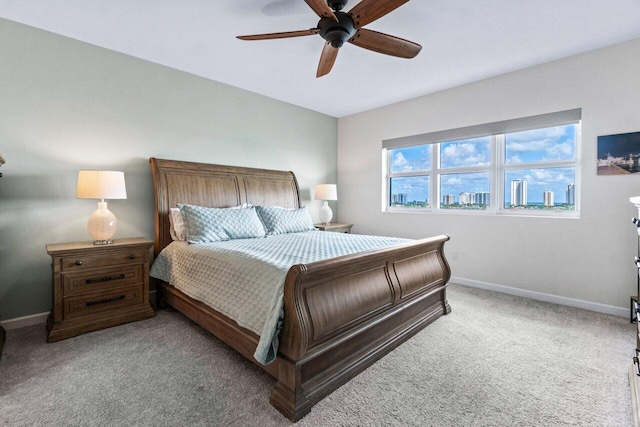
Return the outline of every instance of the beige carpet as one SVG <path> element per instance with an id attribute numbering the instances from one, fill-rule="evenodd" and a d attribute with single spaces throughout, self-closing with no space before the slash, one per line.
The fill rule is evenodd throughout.
<path id="1" fill-rule="evenodd" d="M 453 312 L 437 321 L 315 406 L 298 426 L 626 426 L 632 425 L 628 371 L 634 346 L 634 327 L 626 319 L 453 285 L 448 292 Z M 0 363 L 0 426 L 129 426 L 134 425 L 165 426 L 286 426 L 292 424 L 267 403 L 274 380 L 175 311 L 160 311 L 155 318 L 88 334 L 53 344 L 46 344 L 44 325 L 8 331 L 5 352 Z"/>

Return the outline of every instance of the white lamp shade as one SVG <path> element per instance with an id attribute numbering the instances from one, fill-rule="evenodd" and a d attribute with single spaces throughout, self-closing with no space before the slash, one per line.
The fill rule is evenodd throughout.
<path id="1" fill-rule="evenodd" d="M 79 171 L 77 185 L 76 198 L 103 199 L 127 199 L 124 172 L 118 171 Z"/>
<path id="2" fill-rule="evenodd" d="M 316 186 L 315 193 L 315 200 L 337 200 L 337 186 L 334 184 L 321 184 Z"/>

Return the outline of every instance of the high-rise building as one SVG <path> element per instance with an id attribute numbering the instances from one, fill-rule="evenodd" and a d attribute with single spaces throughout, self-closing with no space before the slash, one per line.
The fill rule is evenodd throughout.
<path id="1" fill-rule="evenodd" d="M 488 192 L 479 192 L 475 193 L 475 203 L 479 205 L 489 205 L 490 203 L 490 193 Z"/>
<path id="2" fill-rule="evenodd" d="M 575 205 L 575 185 L 572 183 L 567 185 L 566 190 L 566 203 L 570 205 Z"/>
<path id="3" fill-rule="evenodd" d="M 519 179 L 517 180 L 511 180 L 511 206 L 527 206 L 527 181 Z"/>
<path id="4" fill-rule="evenodd" d="M 462 192 L 459 196 L 459 201 L 460 205 L 469 204 L 474 204 L 476 203 L 475 198 L 475 193 L 466 192 Z"/>
<path id="5" fill-rule="evenodd" d="M 407 199 L 408 197 L 406 193 L 397 193 L 392 195 L 392 200 L 393 204 L 402 205 L 406 204 L 407 203 Z"/>
<path id="6" fill-rule="evenodd" d="M 554 192 L 548 190 L 543 193 L 544 205 L 545 206 L 554 206 Z"/>
<path id="7" fill-rule="evenodd" d="M 452 194 L 444 194 L 443 197 L 442 204 L 445 206 L 451 205 L 455 204 L 455 196 Z"/>

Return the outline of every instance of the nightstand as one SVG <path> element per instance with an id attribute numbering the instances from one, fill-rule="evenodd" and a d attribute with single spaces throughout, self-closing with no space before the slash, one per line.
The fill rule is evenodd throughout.
<path id="1" fill-rule="evenodd" d="M 336 232 L 343 233 L 350 233 L 351 227 L 352 229 L 353 224 L 333 222 L 334 223 L 325 224 L 319 223 L 321 224 L 314 224 L 314 227 L 322 231 Z"/>
<path id="2" fill-rule="evenodd" d="M 146 319 L 154 316 L 154 312 L 149 302 L 149 274 L 150 252 L 153 242 L 143 238 L 116 239 L 112 245 L 95 245 L 91 242 L 84 242 L 53 244 L 46 245 L 46 249 L 52 260 L 53 288 L 53 301 L 52 310 L 47 321 L 47 342 L 54 342 L 84 333 L 134 321 Z"/>

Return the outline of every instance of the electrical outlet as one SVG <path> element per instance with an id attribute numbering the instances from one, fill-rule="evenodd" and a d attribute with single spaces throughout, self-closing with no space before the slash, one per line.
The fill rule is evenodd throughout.
<path id="1" fill-rule="evenodd" d="M 454 251 L 452 254 L 452 260 L 457 260 L 459 259 L 459 255 L 458 251 Z"/>

